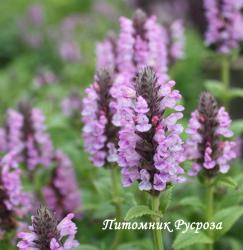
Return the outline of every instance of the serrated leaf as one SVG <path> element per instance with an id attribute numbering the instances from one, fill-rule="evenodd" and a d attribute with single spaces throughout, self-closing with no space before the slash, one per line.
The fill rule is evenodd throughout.
<path id="1" fill-rule="evenodd" d="M 182 232 L 178 234 L 173 244 L 173 246 L 176 250 L 183 249 L 183 248 L 186 249 L 191 246 L 193 245 L 200 244 L 208 244 L 212 243 L 212 239 L 211 239 L 203 232 L 196 233 L 193 231 L 187 231 L 189 232 L 182 233 Z"/>
<path id="2" fill-rule="evenodd" d="M 75 250 L 98 250 L 98 248 L 94 246 L 85 244 L 80 245 L 79 247 L 72 249 Z"/>
<path id="3" fill-rule="evenodd" d="M 235 188 L 237 187 L 237 183 L 234 179 L 229 176 L 221 175 L 223 176 L 219 176 L 217 182 L 218 180 L 218 182 L 230 187 Z"/>
<path id="4" fill-rule="evenodd" d="M 126 222 L 127 221 L 132 220 L 132 219 L 141 217 L 145 215 L 151 215 L 158 216 L 160 215 L 151 210 L 148 206 L 142 205 L 137 205 L 139 206 L 135 206 L 131 208 L 130 209 L 127 213 L 125 217 Z"/>
<path id="5" fill-rule="evenodd" d="M 166 190 L 166 191 L 161 194 L 160 199 L 160 208 L 163 213 L 167 210 L 171 202 L 172 198 L 173 185 L 172 187 L 171 185 L 171 187 Z"/>
<path id="6" fill-rule="evenodd" d="M 217 239 L 219 238 L 232 228 L 231 227 L 235 224 L 235 223 L 243 214 L 243 207 L 241 206 L 236 206 L 228 208 L 227 208 L 220 211 L 215 214 L 213 221 L 216 223 L 222 222 L 222 230 L 215 230 L 214 234 L 214 238 Z"/>

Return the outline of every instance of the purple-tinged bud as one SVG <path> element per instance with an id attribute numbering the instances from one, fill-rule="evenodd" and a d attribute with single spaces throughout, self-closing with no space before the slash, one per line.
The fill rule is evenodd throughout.
<path id="1" fill-rule="evenodd" d="M 117 150 L 117 129 L 112 123 L 114 109 L 112 105 L 113 101 L 110 91 L 113 83 L 113 79 L 111 73 L 105 70 L 103 70 L 97 73 L 95 81 L 90 87 L 85 90 L 86 96 L 83 100 L 82 120 L 84 124 L 83 130 L 83 134 L 85 150 L 90 154 L 90 157 L 94 165 L 98 167 L 101 167 L 108 163 L 112 162 L 116 162 L 117 158 L 116 152 Z"/>
<path id="2" fill-rule="evenodd" d="M 79 246 L 79 243 L 74 239 L 77 232 L 77 228 L 75 224 L 71 221 L 75 215 L 69 213 L 63 220 L 58 223 L 58 221 L 55 217 L 51 212 L 51 211 L 44 207 L 40 207 L 37 211 L 36 215 L 32 217 L 32 225 L 29 227 L 30 231 L 26 232 L 19 232 L 18 237 L 22 240 L 16 246 L 21 250 L 27 250 L 31 249 L 42 250 L 51 250 L 72 249 Z"/>
<path id="3" fill-rule="evenodd" d="M 197 110 L 192 113 L 187 130 L 186 131 L 189 136 L 185 146 L 185 152 L 186 158 L 193 161 L 193 166 L 189 173 L 191 175 L 197 175 L 202 170 L 204 170 L 208 176 L 214 176 L 217 172 L 226 173 L 230 169 L 229 162 L 236 157 L 236 153 L 234 149 L 236 143 L 232 141 L 228 141 L 224 139 L 233 136 L 233 133 L 230 129 L 231 120 L 228 114 L 223 107 L 219 108 L 215 99 L 210 93 L 204 92 L 201 96 Z"/>
<path id="4" fill-rule="evenodd" d="M 176 103 L 181 99 L 180 93 L 176 90 L 171 89 L 175 84 L 172 80 L 167 83 L 161 83 L 158 79 L 155 72 L 152 68 L 147 67 L 139 73 L 134 84 L 134 90 L 136 94 L 134 97 L 130 97 L 130 106 L 124 107 L 124 111 L 131 116 L 129 122 L 124 123 L 119 133 L 119 164 L 122 169 L 123 183 L 124 186 L 130 186 L 133 182 L 138 181 L 140 190 L 145 190 L 154 194 L 164 190 L 171 183 L 176 183 L 185 180 L 181 175 L 184 171 L 179 165 L 183 159 L 182 151 L 183 152 L 182 142 L 180 134 L 184 128 L 176 122 L 183 117 L 182 112 L 177 112 L 177 110 L 182 110 L 182 107 Z M 175 111 L 167 115 L 167 110 Z"/>

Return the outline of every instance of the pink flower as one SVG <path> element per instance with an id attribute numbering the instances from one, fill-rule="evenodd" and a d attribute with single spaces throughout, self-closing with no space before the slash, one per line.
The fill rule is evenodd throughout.
<path id="1" fill-rule="evenodd" d="M 110 91 L 113 83 L 113 79 L 111 73 L 105 70 L 98 72 L 96 77 L 96 81 L 89 87 L 85 91 L 86 95 L 83 100 L 82 120 L 84 124 L 83 131 L 84 146 L 86 151 L 90 154 L 90 158 L 93 163 L 96 167 L 101 167 L 109 163 L 117 160 L 116 150 L 117 151 L 116 139 L 117 129 L 112 122 L 114 113 L 113 100 Z"/>
<path id="2" fill-rule="evenodd" d="M 231 121 L 229 115 L 223 107 L 218 108 L 215 98 L 209 93 L 202 93 L 197 110 L 192 113 L 188 128 L 186 130 L 189 137 L 185 145 L 185 157 L 188 159 L 193 161 L 192 169 L 189 171 L 189 175 L 197 175 L 200 171 L 205 170 L 208 174 L 213 173 L 218 170 L 223 173 L 226 173 L 229 169 L 229 162 L 233 159 L 237 157 L 237 153 L 235 150 L 236 142 L 230 141 L 225 141 L 225 139 L 230 137 L 234 134 L 230 129 Z"/>
<path id="3" fill-rule="evenodd" d="M 58 78 L 55 73 L 50 70 L 46 69 L 41 69 L 38 73 L 34 78 L 33 81 L 33 85 L 38 88 L 42 87 L 46 85 L 51 85 L 55 84 L 58 80 Z"/>
<path id="4" fill-rule="evenodd" d="M 104 41 L 100 42 L 96 45 L 96 67 L 98 70 L 105 69 L 105 68 L 110 70 L 113 71 L 115 70 L 116 66 L 116 39 L 114 34 L 112 33 L 110 33 Z"/>
<path id="5" fill-rule="evenodd" d="M 12 151 L 3 157 L 0 161 L 0 194 L 1 198 L 0 203 L 1 211 L 1 215 L 0 222 L 1 220 L 0 229 L 2 235 L 7 230 L 15 229 L 16 224 L 12 222 L 17 219 L 22 217 L 27 214 L 29 206 L 28 207 L 29 201 L 27 193 L 23 192 L 22 188 L 21 177 L 21 171 L 16 160 L 16 152 Z"/>
<path id="6" fill-rule="evenodd" d="M 58 51 L 61 58 L 66 61 L 71 62 L 76 62 L 80 60 L 81 58 L 81 54 L 79 45 L 76 41 L 68 40 L 66 41 L 64 41 L 60 42 L 59 46 L 59 50 Z"/>
<path id="7" fill-rule="evenodd" d="M 41 110 L 33 108 L 26 103 L 21 103 L 19 106 L 19 111 L 11 110 L 8 111 L 7 120 L 6 122 L 7 126 L 5 130 L 6 146 L 5 150 L 17 152 L 17 158 L 19 162 L 24 162 L 28 166 L 29 170 L 34 170 L 37 166 L 41 165 L 45 167 L 50 166 L 52 160 L 53 154 L 53 146 L 49 135 L 46 130 L 45 122 L 45 118 Z"/>
<path id="8" fill-rule="evenodd" d="M 63 99 L 61 103 L 61 107 L 63 112 L 65 116 L 70 117 L 75 117 L 76 115 L 80 116 L 80 113 L 82 109 L 82 100 L 80 95 L 79 92 L 74 92 L 74 91 L 70 93 L 70 95 Z"/>
<path id="9" fill-rule="evenodd" d="M 169 48 L 168 49 L 169 59 L 171 63 L 172 63 L 179 59 L 183 59 L 185 56 L 185 32 L 182 20 L 178 20 L 180 19 L 176 20 L 170 25 L 168 32 L 169 38 L 168 44 Z"/>
<path id="10" fill-rule="evenodd" d="M 43 187 L 42 191 L 46 202 L 50 210 L 55 211 L 56 217 L 61 218 L 72 212 L 75 214 L 77 218 L 80 214 L 76 211 L 81 208 L 81 195 L 79 191 L 78 186 L 73 167 L 72 163 L 68 157 L 60 151 L 56 151 L 53 163 L 55 163 L 56 167 L 51 177 L 49 184 Z"/>
<path id="11" fill-rule="evenodd" d="M 243 5 L 242 1 L 234 0 L 204 0 L 205 12 L 208 23 L 208 27 L 205 38 L 207 46 L 215 46 L 218 52 L 226 54 L 231 52 L 234 49 L 239 47 L 239 43 L 243 40 L 243 31 L 242 27 L 243 23 L 243 16 L 242 11 Z"/>
<path id="12" fill-rule="evenodd" d="M 136 82 L 133 83 L 136 94 L 134 97 L 130 97 L 130 101 L 136 105 L 124 107 L 124 111 L 131 115 L 131 120 L 123 125 L 119 133 L 119 154 L 118 163 L 122 169 L 123 185 L 130 186 L 134 181 L 139 181 L 139 189 L 149 191 L 153 190 L 160 191 L 164 190 L 169 183 L 176 183 L 182 180 L 180 176 L 184 171 L 179 165 L 182 161 L 183 151 L 182 142 L 180 135 L 182 128 L 177 122 L 182 118 L 182 113 L 178 112 L 171 113 L 170 115 L 165 115 L 167 106 L 175 110 L 177 107 L 177 102 L 181 97 L 178 91 L 172 90 L 175 82 L 161 83 L 158 79 L 154 70 L 148 67 L 139 72 Z M 166 106 L 164 102 L 165 97 L 170 104 Z M 164 87 L 167 91 L 162 91 Z"/>

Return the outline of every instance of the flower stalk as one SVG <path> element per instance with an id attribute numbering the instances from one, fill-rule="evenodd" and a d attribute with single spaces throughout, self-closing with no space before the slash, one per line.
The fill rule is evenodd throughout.
<path id="1" fill-rule="evenodd" d="M 153 215 L 152 217 L 152 221 L 155 222 L 156 225 L 160 223 L 159 211 L 160 203 L 160 195 L 153 195 L 151 199 L 151 203 L 153 212 L 154 212 L 159 215 Z M 153 231 L 154 237 L 154 244 L 155 250 L 164 250 L 163 242 L 163 238 L 162 231 L 157 229 Z"/>
<path id="2" fill-rule="evenodd" d="M 120 181 L 118 177 L 118 169 L 116 165 L 111 165 L 110 170 L 111 175 L 112 193 L 112 202 L 114 206 L 116 219 L 118 222 L 122 221 L 122 211 L 121 207 L 120 190 L 119 185 Z M 121 240 L 122 236 L 122 231 L 117 229 L 115 237 L 112 243 L 110 250 L 115 250 L 119 244 Z"/>
<path id="3" fill-rule="evenodd" d="M 226 174 L 230 168 L 230 162 L 237 157 L 235 150 L 236 143 L 230 140 L 234 133 L 230 129 L 231 121 L 228 113 L 226 112 L 224 107 L 218 107 L 216 99 L 209 93 L 203 92 L 200 97 L 198 108 L 193 112 L 189 121 L 189 126 L 186 131 L 188 133 L 189 137 L 185 145 L 185 154 L 187 159 L 192 160 L 193 164 L 188 174 L 191 176 L 195 176 L 199 175 L 199 179 L 204 180 L 205 198 L 205 221 L 209 223 L 213 221 L 214 205 L 214 182 L 215 178 L 219 173 Z M 213 242 L 206 245 L 206 250 L 213 250 Z M 213 239 L 213 232 L 209 229 L 207 233 L 210 238 Z M 224 79 L 228 79 L 227 74 Z"/>
<path id="4" fill-rule="evenodd" d="M 222 59 L 222 83 L 223 81 L 224 91 L 225 95 L 223 97 L 223 101 L 222 99 L 224 105 L 227 110 L 229 109 L 229 102 L 230 100 L 228 96 L 227 95 L 230 89 L 230 66 L 229 57 L 226 55 L 224 55 Z"/>
<path id="5" fill-rule="evenodd" d="M 119 133 L 119 150 L 118 163 L 121 167 L 122 179 L 123 186 L 128 187 L 138 180 L 139 186 L 139 190 L 148 192 L 152 196 L 151 204 L 153 212 L 152 220 L 156 225 L 160 223 L 159 206 L 160 208 L 160 193 L 164 191 L 173 183 L 179 183 L 185 181 L 182 175 L 184 171 L 179 165 L 183 161 L 182 152 L 183 154 L 182 142 L 180 134 L 184 128 L 177 122 L 184 116 L 181 112 L 185 108 L 177 104 L 181 97 L 179 91 L 173 89 L 175 82 L 171 81 L 163 84 L 152 67 L 146 67 L 138 73 L 137 77 L 130 87 L 123 87 L 126 106 L 123 110 L 127 119 Z M 162 235 L 160 230 L 156 230 L 154 233 L 155 250 L 164 250 L 163 244 Z M 167 109 L 175 111 L 167 115 L 166 113 Z"/>
<path id="6" fill-rule="evenodd" d="M 205 220 L 210 223 L 211 222 L 212 222 L 214 210 L 214 189 L 213 184 L 211 179 L 208 179 L 207 183 L 206 181 L 206 205 L 205 216 Z M 213 243 L 211 243 L 206 245 L 206 250 L 213 250 Z M 208 230 L 208 235 L 211 239 L 213 232 L 211 230 Z"/>

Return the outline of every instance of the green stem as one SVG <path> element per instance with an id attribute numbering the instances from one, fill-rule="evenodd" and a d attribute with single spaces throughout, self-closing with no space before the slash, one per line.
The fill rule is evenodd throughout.
<path id="1" fill-rule="evenodd" d="M 153 233 L 155 248 L 155 250 L 164 250 L 163 241 L 162 231 L 160 230 L 154 230 Z M 152 195 L 152 210 L 157 213 L 159 214 L 160 210 L 159 212 L 160 200 L 160 196 L 158 195 Z M 160 223 L 160 217 L 158 216 L 152 216 L 152 221 L 156 223 L 154 224 Z"/>
<path id="2" fill-rule="evenodd" d="M 229 109 L 229 100 L 227 96 L 228 92 L 230 88 L 230 64 L 229 59 L 227 55 L 224 55 L 222 59 L 222 80 L 224 87 L 225 95 L 222 100 L 224 105 L 226 109 Z"/>
<path id="3" fill-rule="evenodd" d="M 214 189 L 212 184 L 210 180 L 208 180 L 206 187 L 206 205 L 205 218 L 208 223 L 212 222 L 214 210 L 213 208 L 214 206 Z M 206 250 L 213 250 L 213 244 L 207 244 L 206 246 Z M 211 239 L 213 235 L 213 231 L 209 229 L 208 231 L 208 235 Z"/>
<path id="4" fill-rule="evenodd" d="M 118 222 L 122 221 L 122 212 L 120 200 L 120 192 L 119 183 L 120 183 L 119 179 L 117 175 L 117 168 L 116 166 L 112 166 L 110 167 L 111 175 L 112 191 L 112 195 L 113 203 L 115 208 L 116 216 L 116 221 Z M 121 240 L 122 236 L 122 230 L 117 230 L 116 233 L 115 237 L 110 248 L 110 250 L 116 250 Z"/>

